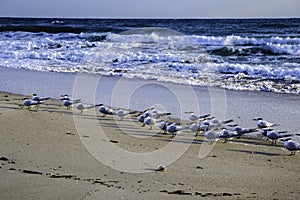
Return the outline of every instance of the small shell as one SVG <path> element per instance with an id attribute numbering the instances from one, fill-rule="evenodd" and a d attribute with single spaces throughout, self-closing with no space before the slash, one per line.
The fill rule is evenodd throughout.
<path id="1" fill-rule="evenodd" d="M 166 167 L 162 165 L 159 165 L 155 171 L 165 171 L 166 169 Z"/>

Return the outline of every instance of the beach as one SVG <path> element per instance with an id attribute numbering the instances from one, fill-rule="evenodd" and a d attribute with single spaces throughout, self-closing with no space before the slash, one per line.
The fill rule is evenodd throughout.
<path id="1" fill-rule="evenodd" d="M 299 135 L 300 103 L 300 73 L 299 56 L 300 48 L 299 19 L 78 19 L 0 18 L 0 158 L 0 199 L 76 199 L 247 199 L 299 199 L 300 193 L 299 152 L 293 156 L 283 147 L 283 140 L 274 145 L 259 132 L 255 119 L 261 118 L 272 123 L 275 131 Z M 235 124 L 251 131 L 226 142 L 217 136 L 217 142 L 210 141 L 204 136 L 206 132 L 219 133 L 224 127 L 231 131 Z M 197 115 L 205 116 L 210 130 L 198 135 L 190 130 L 191 122 L 189 118 L 192 111 Z M 154 120 L 151 126 L 137 122 L 137 116 L 146 110 L 150 112 L 165 113 L 166 116 Z M 179 132 L 164 134 L 158 126 L 162 119 L 172 123 Z M 23 105 L 24 98 L 33 99 L 34 95 L 47 98 L 39 106 L 27 107 Z M 74 106 L 64 107 L 61 98 L 68 96 Z M 90 107 L 81 113 L 74 105 L 80 100 L 83 106 Z M 101 105 L 109 108 L 106 114 L 98 112 Z M 120 109 L 131 114 L 123 116 L 115 116 Z"/>
<path id="2" fill-rule="evenodd" d="M 18 95 L 2 92 L 0 96 L 1 144 L 1 164 L 0 173 L 1 178 L 0 199 L 147 199 L 225 199 L 297 199 L 299 195 L 299 155 L 289 156 L 289 152 L 283 148 L 282 143 L 272 146 L 269 141 L 256 138 L 248 138 L 244 137 L 225 143 L 219 140 L 205 158 L 199 158 L 198 153 L 203 143 L 203 136 L 193 137 L 191 132 L 185 130 L 179 138 L 161 134 L 157 126 L 150 130 L 128 119 L 120 120 L 109 116 L 103 117 L 96 110 L 85 112 L 81 115 L 74 109 L 68 110 L 59 106 L 62 102 L 54 99 L 50 100 L 47 106 L 42 104 L 36 113 L 20 107 L 22 95 Z M 116 170 L 114 166 L 109 166 L 102 163 L 93 156 L 83 141 L 93 137 L 93 133 L 87 128 L 85 133 L 80 132 L 74 116 L 78 116 L 88 122 L 96 121 L 107 138 L 101 143 L 115 145 L 130 152 L 142 153 L 154 151 L 163 147 L 170 143 L 189 143 L 187 150 L 163 171 L 156 171 L 157 167 L 156 163 L 151 166 L 151 159 L 142 173 L 132 173 L 120 170 Z M 237 116 L 230 112 L 226 115 L 240 121 L 244 121 L 244 125 L 250 124 L 249 115 L 243 111 L 246 102 L 250 110 L 258 101 L 262 102 L 267 101 L 270 106 L 276 106 L 269 118 L 278 120 L 282 125 L 281 129 L 297 130 L 297 124 L 288 119 L 298 120 L 291 116 L 299 116 L 299 112 L 296 108 L 299 104 L 299 96 L 293 96 L 277 95 L 277 99 L 272 98 L 273 102 L 269 101 L 274 94 L 264 93 L 255 93 L 248 99 L 249 92 L 233 92 L 236 96 L 230 95 L 239 101 L 234 102 L 235 109 L 240 111 Z M 251 109 L 258 114 L 270 114 L 269 108 L 259 107 L 259 111 Z M 227 99 L 227 106 L 232 106 L 231 101 Z"/>

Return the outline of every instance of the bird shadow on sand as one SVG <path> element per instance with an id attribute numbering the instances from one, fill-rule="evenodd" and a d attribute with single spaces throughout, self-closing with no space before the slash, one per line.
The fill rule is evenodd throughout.
<path id="1" fill-rule="evenodd" d="M 278 147 L 282 147 L 282 145 L 278 144 L 276 144 L 272 145 L 270 141 L 262 140 L 264 139 L 254 138 L 242 138 L 240 139 L 236 139 L 231 141 L 235 143 L 248 144 L 262 146 L 267 146 Z"/>
<path id="2" fill-rule="evenodd" d="M 203 140 L 197 139 L 188 139 L 180 138 L 182 139 L 171 138 L 167 139 L 168 138 L 164 139 L 157 139 L 160 140 L 167 142 L 183 143 L 188 144 L 201 144 L 206 141 Z"/>
<path id="3" fill-rule="evenodd" d="M 19 107 L 4 106 L 0 106 L 0 108 L 7 109 L 19 110 L 21 108 Z"/>
<path id="4" fill-rule="evenodd" d="M 279 156 L 283 154 L 274 153 L 266 152 L 257 151 L 253 151 L 238 149 L 225 149 L 228 151 L 237 152 L 251 154 L 265 155 L 268 156 Z"/>
<path id="5" fill-rule="evenodd" d="M 68 115 L 73 115 L 73 113 L 71 111 L 67 110 L 54 110 L 50 109 L 52 110 L 47 110 L 47 112 L 52 113 L 56 113 Z"/>

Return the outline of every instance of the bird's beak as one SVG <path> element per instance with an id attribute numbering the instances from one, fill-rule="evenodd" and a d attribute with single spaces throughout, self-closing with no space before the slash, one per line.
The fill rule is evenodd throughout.
<path id="1" fill-rule="evenodd" d="M 283 141 L 287 141 L 293 139 L 290 137 L 284 137 L 286 138 L 281 138 L 278 140 Z"/>

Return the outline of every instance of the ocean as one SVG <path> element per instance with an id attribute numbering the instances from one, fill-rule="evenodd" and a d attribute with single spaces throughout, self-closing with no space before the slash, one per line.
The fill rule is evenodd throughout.
<path id="1" fill-rule="evenodd" d="M 47 73 L 84 74 L 121 77 L 131 79 L 140 79 L 194 86 L 210 86 L 234 90 L 261 91 L 279 93 L 300 94 L 300 19 L 64 19 L 8 18 L 0 18 L 0 69 L 21 69 L 30 72 L 38 71 Z"/>

